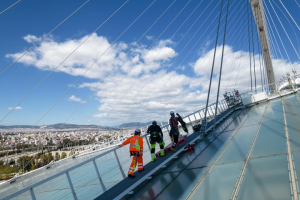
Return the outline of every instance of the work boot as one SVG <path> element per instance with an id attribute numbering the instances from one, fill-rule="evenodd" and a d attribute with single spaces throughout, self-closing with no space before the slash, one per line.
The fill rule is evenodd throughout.
<path id="1" fill-rule="evenodd" d="M 135 176 L 130 174 L 128 174 L 128 178 L 135 178 Z"/>
<path id="2" fill-rule="evenodd" d="M 160 155 L 161 157 L 165 156 L 164 149 L 161 149 L 160 151 Z"/>
<path id="3" fill-rule="evenodd" d="M 155 160 L 155 154 L 153 154 L 155 153 L 151 154 L 151 162 L 154 162 Z"/>

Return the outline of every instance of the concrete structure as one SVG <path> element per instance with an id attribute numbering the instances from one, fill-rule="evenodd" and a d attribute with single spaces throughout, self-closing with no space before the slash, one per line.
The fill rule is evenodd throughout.
<path id="1" fill-rule="evenodd" d="M 254 16 L 260 41 L 262 51 L 268 79 L 268 83 L 274 83 L 275 79 L 273 67 L 271 57 L 270 47 L 269 42 L 268 33 L 267 29 L 266 22 L 262 0 L 249 0 L 251 4 L 251 8 Z M 273 86 L 270 86 L 270 91 L 273 92 L 276 90 L 275 85 L 271 85 Z"/>

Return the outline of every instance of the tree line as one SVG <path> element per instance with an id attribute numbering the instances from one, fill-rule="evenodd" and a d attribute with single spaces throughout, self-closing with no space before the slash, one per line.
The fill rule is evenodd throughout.
<path id="1" fill-rule="evenodd" d="M 56 152 L 54 157 L 51 152 L 48 153 L 39 153 L 32 157 L 28 156 L 19 157 L 17 161 L 18 162 L 12 161 L 11 161 L 5 164 L 3 160 L 0 160 L 0 180 L 3 179 L 12 177 L 17 173 L 21 174 L 24 170 L 24 173 L 31 171 L 44 166 L 50 163 L 52 160 L 57 161 L 61 159 L 63 159 L 67 157 L 67 153 L 66 152 L 62 152 L 61 157 L 58 152 Z M 69 156 L 74 154 L 75 152 L 71 151 L 69 155 Z"/>

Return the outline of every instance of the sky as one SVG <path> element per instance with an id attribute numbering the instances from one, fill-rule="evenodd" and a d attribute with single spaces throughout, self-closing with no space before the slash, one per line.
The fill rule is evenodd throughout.
<path id="1" fill-rule="evenodd" d="M 14 6 L 2 13 L 1 12 L 17 1 L 15 0 L 0 0 L 0 113 L 0 125 L 47 125 L 56 123 L 91 124 L 106 126 L 114 126 L 129 122 L 167 121 L 171 110 L 184 114 L 191 113 L 206 103 L 208 89 L 216 39 L 221 0 L 143 0 L 88 0 L 50 0 L 36 1 L 22 0 Z M 255 79 L 253 70 L 255 65 L 257 88 L 262 85 L 263 68 L 254 18 L 251 26 L 252 12 L 247 18 L 247 0 L 230 0 L 225 41 L 220 93 L 219 98 L 223 100 L 223 92 L 237 89 L 244 92 L 250 88 L 250 65 L 248 29 L 250 33 L 250 47 L 254 88 Z M 299 62 L 300 49 L 298 40 L 300 20 L 299 16 L 300 6 L 299 0 L 282 1 L 289 13 L 287 13 L 279 0 L 264 0 L 272 59 L 276 80 L 293 69 L 300 71 Z M 224 0 L 212 83 L 210 102 L 216 101 L 226 17 L 227 0 Z"/>

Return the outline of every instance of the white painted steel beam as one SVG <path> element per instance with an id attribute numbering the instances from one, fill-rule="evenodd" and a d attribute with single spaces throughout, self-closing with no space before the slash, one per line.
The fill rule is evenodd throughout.
<path id="1" fill-rule="evenodd" d="M 264 13 L 263 3 L 262 0 L 249 0 L 251 4 L 251 8 L 254 16 L 260 41 L 262 51 L 268 79 L 268 83 L 274 83 L 275 79 L 271 56 L 269 41 L 267 27 L 266 21 Z M 276 91 L 275 90 L 275 86 L 274 85 L 270 85 L 270 89 L 271 93 Z"/>

